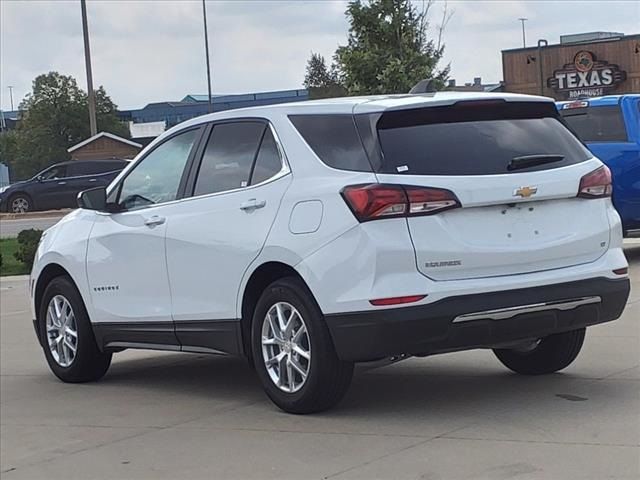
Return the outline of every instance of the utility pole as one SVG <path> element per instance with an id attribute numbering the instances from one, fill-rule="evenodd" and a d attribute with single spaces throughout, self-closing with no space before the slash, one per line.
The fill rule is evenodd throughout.
<path id="1" fill-rule="evenodd" d="M 526 18 L 520 17 L 522 18 L 518 18 L 522 25 L 522 34 L 523 48 L 526 48 L 525 26 L 525 21 L 529 20 Z"/>
<path id="2" fill-rule="evenodd" d="M 12 92 L 14 87 L 12 86 L 7 86 L 8 90 L 9 88 L 10 96 L 10 101 L 11 111 L 14 111 L 13 96 Z"/>
<path id="3" fill-rule="evenodd" d="M 205 52 L 206 58 L 207 79 L 208 91 L 208 110 L 210 114 L 213 111 L 212 100 L 211 84 L 210 61 L 209 56 L 208 33 L 207 26 L 206 5 L 205 0 L 202 0 L 204 27 Z"/>
<path id="4" fill-rule="evenodd" d="M 85 60 L 87 81 L 90 128 L 91 136 L 97 135 L 96 109 L 95 94 L 93 87 L 89 40 L 86 4 L 86 0 L 80 0 L 81 6 L 84 43 Z"/>

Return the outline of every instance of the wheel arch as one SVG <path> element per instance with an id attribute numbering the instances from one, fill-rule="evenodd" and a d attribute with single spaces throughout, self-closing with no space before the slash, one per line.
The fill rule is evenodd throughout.
<path id="1" fill-rule="evenodd" d="M 241 329 L 240 330 L 241 337 L 240 339 L 242 350 L 247 357 L 251 360 L 251 329 L 254 309 L 262 293 L 268 285 L 279 279 L 287 277 L 294 277 L 300 280 L 309 292 L 313 300 L 316 301 L 307 283 L 297 270 L 290 265 L 279 261 L 268 261 L 257 267 L 251 274 L 245 285 L 242 295 L 240 314 Z"/>
<path id="2" fill-rule="evenodd" d="M 25 197 L 29 200 L 31 207 L 32 211 L 35 206 L 35 204 L 32 196 L 26 191 L 22 190 L 18 190 L 9 194 L 7 198 L 7 202 L 6 209 L 9 214 L 10 212 L 10 206 L 12 202 L 17 196 L 21 196 Z"/>
<path id="3" fill-rule="evenodd" d="M 50 263 L 44 267 L 38 276 L 35 286 L 34 293 L 34 308 L 36 319 L 39 314 L 42 299 L 46 288 L 53 279 L 62 276 L 67 276 L 78 290 L 78 286 L 69 272 L 64 267 L 57 263 Z"/>

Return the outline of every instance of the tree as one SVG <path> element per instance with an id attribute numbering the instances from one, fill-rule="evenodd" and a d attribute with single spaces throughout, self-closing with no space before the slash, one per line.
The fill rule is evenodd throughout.
<path id="1" fill-rule="evenodd" d="M 337 73 L 335 68 L 328 69 L 324 57 L 317 53 L 312 52 L 307 64 L 304 82 L 304 85 L 309 91 L 311 98 L 324 98 L 342 96 L 346 94 L 346 90 L 339 83 L 337 79 Z"/>
<path id="2" fill-rule="evenodd" d="M 350 95 L 406 93 L 419 81 L 426 78 L 435 79 L 437 88 L 443 88 L 448 76 L 449 66 L 439 69 L 438 64 L 444 52 L 443 32 L 453 12 L 449 12 L 445 3 L 441 24 L 437 28 L 437 40 L 429 38 L 429 14 L 434 0 L 424 1 L 421 9 L 416 8 L 409 0 L 352 0 L 348 5 L 346 13 L 350 26 L 347 46 L 337 48 L 334 59 L 338 82 L 344 86 Z"/>
<path id="3" fill-rule="evenodd" d="M 33 83 L 33 90 L 20 104 L 21 116 L 19 127 L 15 130 L 16 146 L 13 158 L 7 158 L 7 162 L 10 166 L 14 177 L 20 179 L 28 178 L 49 165 L 69 159 L 68 148 L 90 136 L 88 112 L 88 95 L 79 88 L 75 78 L 54 72 L 37 76 Z M 102 86 L 96 92 L 96 100 L 97 122 L 99 130 L 125 137 L 129 137 L 128 128 L 116 116 L 116 107 Z"/>

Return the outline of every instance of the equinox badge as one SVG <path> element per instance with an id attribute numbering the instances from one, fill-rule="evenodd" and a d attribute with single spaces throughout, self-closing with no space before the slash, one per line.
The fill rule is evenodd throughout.
<path id="1" fill-rule="evenodd" d="M 537 193 L 537 187 L 533 186 L 524 186 L 526 187 L 521 187 L 515 190 L 513 196 L 519 196 L 522 198 L 528 198 Z"/>

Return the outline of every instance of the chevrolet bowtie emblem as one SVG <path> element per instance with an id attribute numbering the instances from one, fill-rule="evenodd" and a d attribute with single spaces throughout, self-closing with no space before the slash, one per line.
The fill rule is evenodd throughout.
<path id="1" fill-rule="evenodd" d="M 521 187 L 515 190 L 513 196 L 518 196 L 524 198 L 528 198 L 537 193 L 537 187 L 527 186 L 523 187 Z"/>

